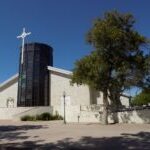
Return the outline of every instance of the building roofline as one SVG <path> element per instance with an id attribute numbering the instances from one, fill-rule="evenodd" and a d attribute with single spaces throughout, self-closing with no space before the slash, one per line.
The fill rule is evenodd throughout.
<path id="1" fill-rule="evenodd" d="M 48 70 L 55 72 L 64 74 L 68 75 L 72 75 L 72 72 L 67 70 L 54 67 L 50 66 L 46 67 L 48 68 Z"/>
<path id="2" fill-rule="evenodd" d="M 18 77 L 18 73 L 14 75 L 0 84 L 0 88 L 1 88 L 13 80 L 17 79 Z"/>
<path id="3" fill-rule="evenodd" d="M 49 66 L 46 68 L 50 71 L 61 73 L 67 75 L 72 75 L 72 72 L 67 70 L 62 69 L 50 66 Z M 1 88 L 13 80 L 17 79 L 19 74 L 17 72 L 16 74 L 12 76 L 0 84 L 0 88 Z"/>

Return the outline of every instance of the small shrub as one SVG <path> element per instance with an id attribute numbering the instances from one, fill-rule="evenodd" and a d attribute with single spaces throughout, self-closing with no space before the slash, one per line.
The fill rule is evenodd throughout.
<path id="1" fill-rule="evenodd" d="M 58 114 L 56 114 L 52 116 L 52 120 L 63 120 L 63 117 Z"/>
<path id="2" fill-rule="evenodd" d="M 45 121 L 50 120 L 51 120 L 51 114 L 46 112 L 47 113 L 42 113 L 42 114 L 38 116 L 40 117 L 36 120 L 47 120 Z"/>
<path id="3" fill-rule="evenodd" d="M 63 120 L 63 117 L 61 116 L 57 113 L 54 115 L 49 114 L 51 113 L 46 112 L 39 115 L 33 116 L 28 115 L 21 117 L 21 121 L 33 121 L 40 120 L 44 121 L 53 120 Z"/>
<path id="4" fill-rule="evenodd" d="M 27 115 L 22 117 L 21 116 L 21 121 L 36 121 L 36 117 L 35 116 L 31 116 Z"/>

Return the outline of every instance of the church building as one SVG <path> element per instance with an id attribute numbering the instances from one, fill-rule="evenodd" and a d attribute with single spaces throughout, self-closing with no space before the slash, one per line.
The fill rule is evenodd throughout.
<path id="1" fill-rule="evenodd" d="M 21 116 L 28 115 L 32 115 L 39 114 L 43 112 L 48 112 L 53 114 L 57 113 L 64 116 L 64 108 L 65 106 L 66 120 L 68 122 L 99 122 L 100 112 L 102 108 L 103 100 L 103 94 L 92 89 L 85 85 L 78 86 L 77 84 L 71 85 L 70 83 L 72 72 L 70 71 L 54 67 L 53 66 L 53 49 L 49 45 L 41 43 L 28 43 L 24 45 L 24 50 L 22 46 L 20 54 L 19 72 L 7 80 L 0 84 L 0 119 L 20 119 Z M 121 103 L 125 106 L 129 106 L 129 96 L 121 96 Z"/>

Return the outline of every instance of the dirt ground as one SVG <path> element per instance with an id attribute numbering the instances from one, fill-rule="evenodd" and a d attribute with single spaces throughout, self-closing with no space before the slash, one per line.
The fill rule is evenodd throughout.
<path id="1" fill-rule="evenodd" d="M 150 124 L 117 124 L 104 126 L 104 125 L 88 123 L 84 124 L 73 123 L 64 125 L 62 121 L 56 121 L 32 122 L 10 121 L 0 121 L 0 150 L 16 150 L 20 149 L 39 150 L 93 150 L 124 150 L 128 149 L 135 150 L 150 150 Z"/>

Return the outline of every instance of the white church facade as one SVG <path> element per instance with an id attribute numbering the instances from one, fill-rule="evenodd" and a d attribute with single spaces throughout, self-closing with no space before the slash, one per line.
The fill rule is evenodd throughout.
<path id="1" fill-rule="evenodd" d="M 55 114 L 56 112 L 63 116 L 64 114 L 64 100 L 63 93 L 65 92 L 66 117 L 67 122 L 79 122 L 77 121 L 86 122 L 99 122 L 99 110 L 100 112 L 102 107 L 103 101 L 103 94 L 99 92 L 92 90 L 86 85 L 77 86 L 76 84 L 72 85 L 70 84 L 72 72 L 66 70 L 48 66 L 47 68 L 49 72 L 49 102 L 49 106 L 27 107 L 17 107 L 17 103 L 18 81 L 18 74 L 17 74 L 13 76 L 9 79 L 1 84 L 0 85 L 0 119 L 18 119 L 22 116 L 29 114 L 31 115 L 43 113 L 41 112 L 49 112 Z M 121 99 L 122 105 L 127 106 L 129 106 L 129 98 L 122 95 Z M 80 121 L 79 119 L 80 116 Z"/>

